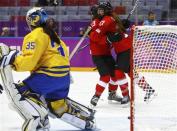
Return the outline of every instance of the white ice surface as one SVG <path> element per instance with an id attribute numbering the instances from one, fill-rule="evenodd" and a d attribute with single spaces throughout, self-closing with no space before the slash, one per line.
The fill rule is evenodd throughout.
<path id="1" fill-rule="evenodd" d="M 148 82 L 155 88 L 158 95 L 154 100 L 147 104 L 143 102 L 144 92 L 138 87 L 136 87 L 135 98 L 135 131 L 177 131 L 177 81 L 176 76 L 172 75 L 165 75 L 161 76 L 154 74 L 148 75 L 150 74 L 143 74 Z M 97 110 L 96 117 L 97 127 L 101 129 L 101 131 L 130 131 L 130 123 L 127 117 L 129 114 L 129 108 L 123 108 L 118 104 L 108 104 L 107 97 L 107 88 L 101 98 L 96 109 Z M 74 80 L 74 84 L 71 85 L 70 90 L 69 96 L 73 99 L 83 104 L 88 105 L 91 98 L 95 91 L 95 86 L 97 82 L 99 77 L 97 72 L 72 72 Z M 8 107 L 8 101 L 4 92 L 0 97 L 0 131 L 20 131 L 21 126 L 23 121 L 19 115 Z M 50 119 L 51 127 L 51 131 L 74 131 L 78 130 L 78 129 L 57 119 Z M 14 73 L 15 83 L 19 80 L 23 80 L 29 73 Z"/>
<path id="2" fill-rule="evenodd" d="M 108 104 L 107 97 L 108 92 L 107 89 L 106 89 L 102 96 L 97 108 L 95 109 L 97 110 L 96 115 L 96 119 L 97 127 L 103 131 L 129 131 L 130 126 L 129 125 L 130 121 L 126 118 L 129 116 L 129 108 L 123 108 L 118 104 Z M 96 72 L 72 72 L 72 73 L 74 80 L 74 84 L 71 85 L 70 90 L 69 97 L 87 106 L 89 105 L 90 100 L 93 95 L 95 91 L 95 86 L 99 78 L 98 73 Z M 8 101 L 5 93 L 3 93 L 0 97 L 0 131 L 20 131 L 21 125 L 22 127 L 23 120 L 15 111 L 11 110 L 8 106 Z M 73 131 L 78 130 L 78 129 L 57 119 L 50 119 L 51 127 L 51 131 Z M 22 80 L 29 74 L 27 73 L 18 73 L 14 72 L 14 76 L 15 82 Z"/>
<path id="3" fill-rule="evenodd" d="M 149 84 L 156 90 L 157 96 L 149 103 L 147 103 L 143 102 L 143 98 L 145 94 L 138 86 L 135 86 L 135 131 L 177 131 L 177 74 L 170 74 L 160 73 L 162 74 L 154 73 L 142 73 L 142 74 L 146 79 Z"/>

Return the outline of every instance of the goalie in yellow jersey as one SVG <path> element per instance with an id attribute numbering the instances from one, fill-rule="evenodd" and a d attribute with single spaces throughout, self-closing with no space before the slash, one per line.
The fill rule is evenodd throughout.
<path id="1" fill-rule="evenodd" d="M 13 106 L 19 110 L 17 111 L 25 117 L 25 122 L 22 129 L 24 131 L 34 131 L 40 128 L 49 128 L 48 113 L 46 114 L 43 108 L 41 109 L 39 108 L 43 107 L 50 111 L 49 115 L 50 114 L 54 114 L 51 116 L 54 116 L 81 129 L 95 129 L 94 117 L 95 111 L 68 98 L 68 94 L 70 85 L 70 66 L 67 49 L 65 44 L 57 35 L 54 30 L 55 24 L 54 20 L 51 18 L 49 18 L 44 9 L 35 7 L 31 9 L 27 12 L 26 21 L 31 30 L 31 32 L 24 37 L 22 49 L 22 53 L 18 55 L 16 50 L 12 50 L 10 51 L 0 59 L 0 65 L 1 69 L 6 69 L 7 65 L 12 65 L 12 68 L 16 71 L 30 71 L 31 75 L 27 78 L 20 84 L 11 84 L 12 88 L 16 90 L 20 95 L 17 100 L 16 97 L 14 97 L 16 104 L 19 107 Z M 26 107 L 26 101 L 28 104 L 28 110 Z M 2 53 L 3 55 L 3 46 L 1 46 Z M 42 97 L 45 101 L 38 99 Z M 7 73 L 3 74 L 8 77 Z M 44 113 L 40 113 L 42 109 Z M 7 83 L 9 81 L 4 81 Z"/>

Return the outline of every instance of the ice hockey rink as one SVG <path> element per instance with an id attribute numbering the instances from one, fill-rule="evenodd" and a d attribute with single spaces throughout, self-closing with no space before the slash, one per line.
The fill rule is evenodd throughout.
<path id="1" fill-rule="evenodd" d="M 145 93 L 137 86 L 135 86 L 135 109 L 134 113 L 135 121 L 134 120 L 135 130 L 133 131 L 177 131 L 177 81 L 177 74 L 175 73 L 154 73 L 150 72 L 152 73 L 141 73 L 141 75 L 145 77 L 147 81 L 156 91 L 157 95 L 153 100 L 148 103 L 143 102 L 142 100 L 144 96 Z"/>
<path id="2" fill-rule="evenodd" d="M 151 102 L 147 103 L 143 102 L 144 92 L 140 88 L 136 86 L 135 93 L 135 131 L 177 131 L 177 90 L 175 85 L 177 85 L 177 78 L 176 74 L 166 74 L 161 75 L 154 73 L 149 74 L 143 74 L 149 83 L 156 89 L 157 95 Z M 102 96 L 96 109 L 97 110 L 96 115 L 96 120 L 97 128 L 103 131 L 130 131 L 130 122 L 127 118 L 129 115 L 129 107 L 123 107 L 119 104 L 115 103 L 109 104 L 108 105 L 107 96 L 108 91 L 106 89 Z M 89 102 L 95 90 L 95 85 L 99 77 L 97 72 L 71 72 L 75 82 L 71 85 L 70 90 L 69 97 L 87 106 L 89 105 Z M 19 115 L 8 107 L 8 102 L 5 92 L 0 97 L 0 131 L 19 131 L 23 121 Z M 76 131 L 80 129 L 78 129 L 66 123 L 65 123 L 58 119 L 50 119 L 51 127 L 50 131 Z M 28 76 L 28 73 L 19 73 L 13 72 L 15 81 L 16 82 L 23 79 Z M 120 90 L 117 91 L 120 93 Z"/>
<path id="3" fill-rule="evenodd" d="M 96 109 L 97 111 L 95 117 L 96 115 L 96 120 L 97 128 L 98 128 L 102 131 L 129 131 L 130 129 L 130 122 L 127 118 L 129 115 L 129 107 L 123 107 L 122 108 L 120 104 L 112 103 L 114 104 L 108 104 L 107 98 L 108 92 L 106 89 L 100 100 L 97 108 Z M 87 106 L 89 105 L 89 102 L 95 91 L 95 87 L 97 80 L 98 82 L 99 77 L 97 72 L 72 72 L 72 75 L 74 79 L 74 83 L 71 85 L 70 90 L 69 97 Z M 0 96 L 0 131 L 20 131 L 20 128 L 23 122 L 23 120 L 15 111 L 11 110 L 8 106 L 8 101 L 5 92 Z M 70 125 L 65 123 L 58 119 L 50 119 L 51 127 L 50 131 L 75 131 L 80 130 Z M 16 73 L 15 71 L 14 75 L 15 83 L 29 75 L 27 74 L 29 73 Z"/>

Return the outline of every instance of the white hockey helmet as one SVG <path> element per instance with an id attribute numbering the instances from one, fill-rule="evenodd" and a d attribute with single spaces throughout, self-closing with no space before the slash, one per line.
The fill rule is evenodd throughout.
<path id="1" fill-rule="evenodd" d="M 26 19 L 28 26 L 32 27 L 30 26 L 37 27 L 45 23 L 46 23 L 46 21 L 48 18 L 48 16 L 44 9 L 40 7 L 34 7 L 28 11 L 26 17 Z"/>

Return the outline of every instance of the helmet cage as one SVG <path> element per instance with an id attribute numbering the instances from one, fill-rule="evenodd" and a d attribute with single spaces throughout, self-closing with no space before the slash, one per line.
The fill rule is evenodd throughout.
<path id="1" fill-rule="evenodd" d="M 31 26 L 36 27 L 40 26 L 45 23 L 46 23 L 46 21 L 48 18 L 48 16 L 44 9 L 40 8 L 33 8 L 31 9 L 27 12 L 26 19 L 28 26 Z"/>

